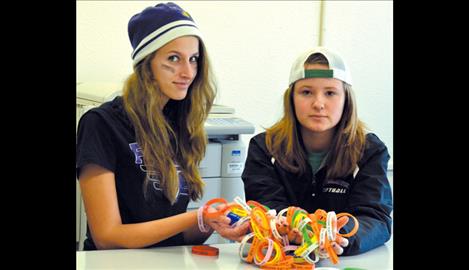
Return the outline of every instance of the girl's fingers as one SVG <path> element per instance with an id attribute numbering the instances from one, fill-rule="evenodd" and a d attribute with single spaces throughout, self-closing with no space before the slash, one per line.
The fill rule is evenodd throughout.
<path id="1" fill-rule="evenodd" d="M 295 241 L 296 243 L 301 244 L 302 243 L 302 239 L 303 239 L 302 235 L 298 232 L 297 237 L 296 235 Z"/>
<path id="2" fill-rule="evenodd" d="M 287 235 L 290 242 L 292 242 L 296 244 L 300 244 L 302 239 L 301 235 L 298 230 L 299 229 L 294 228 L 294 229 L 289 231 Z"/>
<path id="3" fill-rule="evenodd" d="M 249 228 L 250 223 L 245 223 L 237 227 L 226 226 L 225 224 L 220 224 L 215 222 L 212 224 L 210 224 L 214 230 L 218 232 L 221 236 L 227 239 L 240 242 L 245 235 L 246 235 Z"/>
<path id="4" fill-rule="evenodd" d="M 349 217 L 347 216 L 344 216 L 340 217 L 337 221 L 337 230 L 339 231 L 344 225 L 348 223 L 349 219 Z"/>
<path id="5" fill-rule="evenodd" d="M 335 252 L 337 255 L 341 255 L 343 252 L 343 248 L 338 244 L 334 242 L 333 244 L 332 242 L 332 247 Z"/>
<path id="6" fill-rule="evenodd" d="M 347 247 L 349 243 L 348 239 L 339 235 L 337 235 L 336 238 L 336 240 L 335 240 L 339 245 L 343 247 Z"/>
<path id="7" fill-rule="evenodd" d="M 278 231 L 280 235 L 283 235 L 287 234 L 288 230 L 288 226 L 285 224 L 279 223 L 281 224 L 276 224 L 277 230 Z"/>

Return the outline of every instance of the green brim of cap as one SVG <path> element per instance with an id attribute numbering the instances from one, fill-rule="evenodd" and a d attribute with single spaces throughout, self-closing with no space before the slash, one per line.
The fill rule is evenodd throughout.
<path id="1" fill-rule="evenodd" d="M 309 70 L 305 70 L 305 78 L 333 78 L 333 70 L 326 70 L 313 69 Z"/>

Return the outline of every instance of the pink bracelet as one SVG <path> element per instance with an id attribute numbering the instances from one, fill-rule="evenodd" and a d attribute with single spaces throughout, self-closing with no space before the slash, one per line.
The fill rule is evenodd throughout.
<path id="1" fill-rule="evenodd" d="M 269 261 L 272 255 L 274 248 L 273 246 L 274 244 L 273 240 L 269 239 L 271 238 L 267 238 L 268 243 L 268 247 L 265 255 L 262 261 L 259 262 L 257 259 L 257 256 L 254 256 L 254 262 L 258 265 L 263 265 Z"/>
<path id="2" fill-rule="evenodd" d="M 199 230 L 204 233 L 209 232 L 209 229 L 206 227 L 205 226 L 203 219 L 203 205 L 201 208 L 200 206 L 197 212 L 197 217 Z"/>

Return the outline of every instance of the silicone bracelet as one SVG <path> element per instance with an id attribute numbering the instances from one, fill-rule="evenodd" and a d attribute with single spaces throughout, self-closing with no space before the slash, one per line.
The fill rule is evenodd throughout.
<path id="1" fill-rule="evenodd" d="M 345 237 L 349 237 L 353 235 L 358 231 L 359 225 L 358 220 L 352 215 L 348 213 L 340 213 L 338 214 L 337 215 L 337 219 L 338 219 L 343 216 L 347 216 L 351 217 L 354 221 L 354 226 L 352 230 L 348 233 L 346 234 L 342 234 L 338 233 L 340 236 Z"/>
<path id="2" fill-rule="evenodd" d="M 244 249 L 250 239 L 254 237 L 254 233 L 250 233 L 246 235 L 242 240 L 239 247 L 239 253 L 240 257 L 243 261 L 248 262 L 247 259 L 249 255 L 249 251 L 248 249 L 248 254 L 245 258 L 243 255 L 244 251 Z M 251 245 L 250 250 L 252 247 Z"/>
<path id="3" fill-rule="evenodd" d="M 243 207 L 238 204 L 233 204 L 235 205 L 231 206 L 231 212 L 241 217 L 244 217 L 248 215 L 248 213 Z"/>
<path id="4" fill-rule="evenodd" d="M 319 261 L 319 256 L 317 247 L 319 246 L 316 243 L 315 245 L 311 245 L 311 247 L 307 249 L 304 253 L 302 257 L 306 260 L 305 261 L 311 264 L 314 264 Z M 312 259 L 310 258 L 310 254 L 314 254 L 314 259 Z"/>
<path id="5" fill-rule="evenodd" d="M 326 236 L 326 232 L 327 233 L 325 228 L 321 228 L 319 240 L 319 246 L 320 248 L 325 249 Z"/>
<path id="6" fill-rule="evenodd" d="M 308 247 L 312 246 L 307 244 L 308 243 L 303 243 L 302 245 L 297 248 L 294 252 L 295 255 L 299 257 L 302 257 L 302 255 Z"/>
<path id="7" fill-rule="evenodd" d="M 241 226 L 244 222 L 249 221 L 251 217 L 250 216 L 246 216 L 244 217 L 243 217 L 237 221 L 237 222 L 230 226 L 235 227 Z"/>
<path id="8" fill-rule="evenodd" d="M 218 256 L 219 254 L 219 249 L 215 247 L 213 247 L 206 245 L 200 245 L 196 246 L 193 246 L 192 249 L 192 254 L 194 254 L 206 256 Z"/>
<path id="9" fill-rule="evenodd" d="M 285 231 L 281 232 L 279 228 L 276 228 L 280 235 L 284 235 L 288 233 L 289 229 L 288 227 L 289 227 L 287 223 L 286 225 L 286 216 L 283 216 L 283 214 L 285 214 L 287 212 L 288 208 L 286 208 L 279 211 L 279 212 L 275 218 L 276 224 L 277 224 L 282 227 L 280 228 Z M 285 219 L 285 222 L 282 222 L 283 219 Z"/>
<path id="10" fill-rule="evenodd" d="M 300 263 L 302 264 L 294 263 L 292 265 L 293 268 L 291 269 L 300 270 L 311 270 L 315 269 L 314 266 L 315 265 L 310 264 Z"/>
<path id="11" fill-rule="evenodd" d="M 288 208 L 285 208 L 280 211 L 278 213 L 276 217 L 277 219 L 280 219 L 283 215 L 284 214 L 288 211 Z M 279 221 L 281 220 L 277 220 Z"/>
<path id="12" fill-rule="evenodd" d="M 258 225 L 261 230 L 265 232 L 266 231 L 270 232 L 270 224 L 267 216 L 265 212 L 260 208 L 256 206 L 256 207 L 253 208 L 251 214 L 252 216 L 251 220 L 253 221 Z"/>
<path id="13" fill-rule="evenodd" d="M 204 211 L 203 207 L 200 207 L 197 212 L 197 217 L 199 230 L 204 233 L 209 232 L 209 229 L 206 227 L 205 226 L 203 219 L 203 211 Z"/>
<path id="14" fill-rule="evenodd" d="M 203 207 L 204 209 L 204 216 L 208 218 L 214 218 L 224 214 L 226 210 L 227 210 L 231 207 L 228 206 L 228 202 L 224 199 L 222 198 L 216 198 L 208 201 L 206 203 Z M 217 203 L 221 203 L 225 205 L 225 207 L 215 212 L 209 213 L 208 210 L 209 206 L 210 206 Z"/>
<path id="15" fill-rule="evenodd" d="M 298 223 L 303 219 L 307 217 L 307 213 L 303 209 L 299 208 L 293 213 L 292 220 L 291 228 L 298 228 Z"/>
<path id="16" fill-rule="evenodd" d="M 258 245 L 256 250 L 255 251 L 254 262 L 258 265 L 262 265 L 269 261 L 273 251 L 273 242 L 270 238 L 266 238 L 262 240 L 261 241 L 259 245 Z M 267 245 L 267 250 L 265 255 L 263 255 L 263 251 L 262 253 L 263 247 Z M 258 258 L 262 256 L 264 256 L 262 259 Z"/>
<path id="17" fill-rule="evenodd" d="M 329 256 L 330 261 L 334 264 L 337 264 L 339 260 L 337 255 L 335 251 L 330 243 L 331 242 L 326 241 L 326 249 L 330 257 Z"/>
<path id="18" fill-rule="evenodd" d="M 252 208 L 256 207 L 256 206 L 260 208 L 265 212 L 269 211 L 271 209 L 269 208 L 268 207 L 257 202 L 252 200 L 250 200 L 245 203 Z"/>
<path id="19" fill-rule="evenodd" d="M 305 215 L 305 217 L 298 223 L 297 227 L 299 231 L 303 230 L 303 228 L 311 222 L 311 219 Z"/>
<path id="20" fill-rule="evenodd" d="M 307 248 L 300 254 L 299 255 L 299 256 L 304 258 L 307 259 L 304 257 L 309 256 L 309 254 L 313 251 L 318 248 L 318 243 L 314 243 L 310 245 L 307 245 Z"/>
<path id="21" fill-rule="evenodd" d="M 317 237 L 315 234 L 312 234 L 312 236 L 308 235 L 312 232 L 306 228 L 305 228 L 300 231 L 302 233 L 303 237 L 303 243 L 305 243 L 305 241 L 308 245 L 312 245 L 310 244 L 318 242 Z"/>
<path id="22" fill-rule="evenodd" d="M 247 213 L 248 215 L 251 211 L 251 207 L 249 205 L 248 206 L 244 200 L 243 200 L 238 196 L 237 195 L 234 199 L 235 202 L 244 209 Z"/>
<path id="23" fill-rule="evenodd" d="M 287 245 L 283 247 L 283 251 L 285 252 L 290 251 L 294 251 L 299 247 L 295 245 Z"/>
<path id="24" fill-rule="evenodd" d="M 337 219 L 336 215 L 334 211 L 330 211 L 327 215 L 326 228 L 327 232 L 327 236 L 330 241 L 335 241 L 337 232 Z"/>
<path id="25" fill-rule="evenodd" d="M 294 207 L 290 206 L 287 211 L 286 220 L 287 218 L 287 224 L 290 226 L 292 226 L 292 217 L 296 209 L 296 207 Z"/>
<path id="26" fill-rule="evenodd" d="M 317 209 L 314 213 L 317 219 L 317 223 L 322 226 L 324 227 L 326 226 L 327 212 L 321 209 Z"/>
<path id="27" fill-rule="evenodd" d="M 266 230 L 261 230 L 260 226 L 259 228 L 259 223 L 255 217 L 251 217 L 250 221 L 251 227 L 256 237 L 261 240 L 264 239 L 269 236 L 271 232 L 270 228 L 269 228 Z M 268 221 L 266 220 L 262 220 L 266 222 Z M 269 225 L 267 222 L 267 226 Z M 253 212 L 254 214 L 254 211 Z"/>
<path id="28" fill-rule="evenodd" d="M 255 253 L 261 241 L 261 240 L 254 235 L 252 243 L 248 253 L 247 261 L 252 262 L 254 262 L 254 259 Z"/>
<path id="29" fill-rule="evenodd" d="M 282 236 L 282 242 L 284 246 L 288 246 L 289 244 L 289 240 L 287 235 L 286 234 Z"/>
<path id="30" fill-rule="evenodd" d="M 285 255 L 281 248 L 280 244 L 276 243 L 278 242 L 273 241 L 273 244 L 275 253 L 274 258 L 267 262 L 266 264 L 268 265 L 272 264 L 273 265 L 279 264 L 278 263 L 285 258 Z"/>
<path id="31" fill-rule="evenodd" d="M 311 220 L 311 226 L 312 230 L 315 235 L 319 235 L 320 231 L 320 228 L 317 222 L 318 221 L 315 214 L 309 214 L 308 216 Z"/>
<path id="32" fill-rule="evenodd" d="M 284 256 L 286 257 L 282 258 L 277 262 L 263 265 L 260 267 L 261 269 L 278 270 L 290 270 L 295 268 L 292 268 L 292 264 L 294 263 L 294 259 L 293 256 Z"/>
<path id="33" fill-rule="evenodd" d="M 270 221 L 270 226 L 273 236 L 278 240 L 282 241 L 282 237 L 279 233 L 277 229 L 276 221 L 277 220 L 272 218 Z"/>

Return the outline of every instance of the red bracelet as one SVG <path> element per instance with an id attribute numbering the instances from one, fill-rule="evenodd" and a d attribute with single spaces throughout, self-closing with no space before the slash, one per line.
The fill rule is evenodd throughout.
<path id="1" fill-rule="evenodd" d="M 192 253 L 194 254 L 208 256 L 218 256 L 219 254 L 219 249 L 215 247 L 213 247 L 206 245 L 200 245 L 196 246 L 193 246 L 192 249 Z"/>

